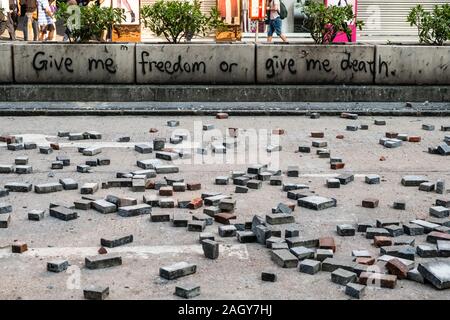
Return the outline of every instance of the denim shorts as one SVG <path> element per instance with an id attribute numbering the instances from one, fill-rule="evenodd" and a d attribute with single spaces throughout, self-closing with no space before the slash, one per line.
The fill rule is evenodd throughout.
<path id="1" fill-rule="evenodd" d="M 282 21 L 280 17 L 275 18 L 277 19 L 271 20 L 269 21 L 268 30 L 268 36 L 270 37 L 275 33 L 279 36 L 281 36 L 282 32 L 281 33 Z"/>

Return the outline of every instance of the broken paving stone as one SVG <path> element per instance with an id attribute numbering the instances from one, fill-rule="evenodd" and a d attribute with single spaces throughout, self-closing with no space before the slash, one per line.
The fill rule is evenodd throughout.
<path id="1" fill-rule="evenodd" d="M 256 242 L 256 235 L 251 231 L 238 231 L 237 234 L 237 240 L 241 243 L 251 243 Z"/>
<path id="2" fill-rule="evenodd" d="M 407 275 L 407 279 L 413 281 L 423 284 L 425 283 L 424 277 L 421 275 L 417 268 L 415 268 L 413 269 L 408 271 Z"/>
<path id="3" fill-rule="evenodd" d="M 169 161 L 173 161 L 174 160 L 179 159 L 179 154 L 174 152 L 159 151 L 157 152 L 156 152 L 155 156 L 157 159 L 161 159 Z"/>
<path id="4" fill-rule="evenodd" d="M 66 178 L 64 179 L 60 179 L 59 182 L 62 186 L 64 190 L 77 190 L 78 188 L 78 183 L 74 180 L 70 178 Z"/>
<path id="5" fill-rule="evenodd" d="M 244 186 L 237 185 L 235 188 L 235 193 L 248 193 L 249 188 Z"/>
<path id="6" fill-rule="evenodd" d="M 445 181 L 443 180 L 438 180 L 436 183 L 436 193 L 441 194 L 445 194 L 446 192 L 446 188 Z"/>
<path id="7" fill-rule="evenodd" d="M 393 205 L 393 209 L 400 210 L 406 210 L 406 202 L 402 200 L 396 200 L 398 201 L 394 201 Z"/>
<path id="8" fill-rule="evenodd" d="M 419 187 L 422 183 L 430 181 L 425 177 L 421 176 L 415 176 L 411 175 L 409 176 L 404 176 L 401 181 L 401 182 L 403 186 L 412 187 Z"/>
<path id="9" fill-rule="evenodd" d="M 337 225 L 337 234 L 341 236 L 354 236 L 356 231 L 355 227 L 349 224 L 344 224 L 340 225 Z"/>
<path id="10" fill-rule="evenodd" d="M 89 269 L 100 269 L 112 267 L 120 265 L 122 265 L 122 260 L 121 256 L 114 254 L 107 254 L 105 255 L 100 255 L 88 257 L 85 258 L 85 266 Z"/>
<path id="11" fill-rule="evenodd" d="M 369 286 L 375 286 L 383 288 L 387 288 L 394 289 L 396 285 L 397 281 L 397 276 L 393 275 L 387 275 L 379 273 L 367 272 L 362 272 L 359 277 L 359 283 L 362 284 Z"/>
<path id="12" fill-rule="evenodd" d="M 400 279 L 406 279 L 409 270 L 407 266 L 402 263 L 399 259 L 392 259 L 386 263 L 386 267 L 391 274 L 397 276 L 399 280 Z"/>
<path id="13" fill-rule="evenodd" d="M 411 236 L 400 236 L 392 238 L 392 245 L 405 245 L 414 246 L 415 242 L 415 237 Z"/>
<path id="14" fill-rule="evenodd" d="M 138 144 L 134 146 L 135 151 L 139 152 L 140 153 L 145 154 L 152 153 L 153 151 L 153 149 L 151 145 L 147 144 Z"/>
<path id="15" fill-rule="evenodd" d="M 202 240 L 201 241 L 202 247 L 204 254 L 205 257 L 209 259 L 217 259 L 219 256 L 219 243 L 215 241 L 212 239 L 207 238 Z"/>
<path id="16" fill-rule="evenodd" d="M 357 274 L 353 272 L 344 269 L 338 268 L 331 273 L 331 280 L 332 282 L 343 286 L 356 281 L 357 278 Z"/>
<path id="17" fill-rule="evenodd" d="M 12 212 L 12 205 L 5 203 L 0 203 L 0 214 L 12 213 L 10 212 Z"/>
<path id="18" fill-rule="evenodd" d="M 158 206 L 161 208 L 174 208 L 175 206 L 175 200 L 172 198 L 162 198 L 164 199 L 160 199 L 159 202 Z"/>
<path id="19" fill-rule="evenodd" d="M 0 228 L 8 228 L 11 221 L 11 215 L 9 214 L 1 214 L 0 217 Z"/>
<path id="20" fill-rule="evenodd" d="M 189 221 L 187 226 L 188 230 L 188 231 L 199 232 L 203 232 L 206 226 L 206 222 L 205 221 L 197 220 L 191 220 L 193 221 Z"/>
<path id="21" fill-rule="evenodd" d="M 336 206 L 337 202 L 336 200 L 318 196 L 308 196 L 297 200 L 300 207 L 303 207 L 314 210 L 322 210 L 330 208 Z"/>
<path id="22" fill-rule="evenodd" d="M 262 281 L 271 282 L 276 282 L 277 280 L 277 275 L 275 273 L 271 272 L 262 272 L 261 275 L 261 279 Z"/>
<path id="23" fill-rule="evenodd" d="M 232 212 L 235 208 L 236 204 L 236 200 L 232 199 L 221 199 L 219 203 L 219 209 L 223 210 L 221 211 Z"/>
<path id="24" fill-rule="evenodd" d="M 12 245 L 12 253 L 18 253 L 20 254 L 28 250 L 28 247 L 26 243 L 22 242 L 14 242 Z"/>
<path id="25" fill-rule="evenodd" d="M 418 225 L 424 228 L 424 232 L 427 233 L 433 232 L 432 231 L 436 228 L 440 226 L 437 224 L 428 222 L 424 220 L 417 219 L 409 222 L 412 224 Z"/>
<path id="26" fill-rule="evenodd" d="M 438 253 L 437 246 L 433 244 L 426 244 L 422 245 L 418 245 L 416 248 L 417 255 L 423 258 L 433 258 L 438 256 Z"/>
<path id="27" fill-rule="evenodd" d="M 161 267 L 159 273 L 161 277 L 170 280 L 176 279 L 181 277 L 190 275 L 196 273 L 197 266 L 194 264 L 186 262 L 178 262 L 180 263 L 176 263 L 169 266 Z"/>
<path id="28" fill-rule="evenodd" d="M 255 235 L 256 237 L 256 241 L 261 244 L 266 245 L 266 241 L 272 236 L 272 232 L 271 231 L 267 226 L 260 224 L 261 225 L 257 225 L 254 229 L 252 226 L 252 231 Z"/>
<path id="29" fill-rule="evenodd" d="M 333 237 L 323 237 L 319 238 L 319 248 L 322 249 L 330 249 L 334 252 L 336 251 L 336 247 L 335 242 Z"/>
<path id="30" fill-rule="evenodd" d="M 348 125 L 350 126 L 346 126 L 346 130 L 349 131 L 356 131 L 358 130 L 358 126 L 356 125 Z"/>
<path id="31" fill-rule="evenodd" d="M 129 235 L 122 237 L 113 239 L 109 239 L 101 238 L 100 242 L 102 246 L 110 248 L 112 248 L 120 246 L 134 242 L 133 241 L 133 235 Z"/>
<path id="32" fill-rule="evenodd" d="M 382 246 L 380 249 L 380 254 L 384 255 L 388 255 L 409 260 L 415 260 L 415 253 L 416 251 L 414 247 L 407 245 L 400 245 L 396 246 Z"/>
<path id="33" fill-rule="evenodd" d="M 80 189 L 80 193 L 83 194 L 93 194 L 98 191 L 99 187 L 98 183 L 84 183 Z"/>
<path id="34" fill-rule="evenodd" d="M 390 236 L 386 236 L 376 235 L 374 237 L 373 235 L 374 242 L 373 242 L 376 247 L 390 246 L 393 245 L 393 241 L 391 237 Z"/>
<path id="35" fill-rule="evenodd" d="M 231 213 L 228 213 L 223 212 L 219 213 L 214 216 L 214 220 L 219 223 L 226 224 L 224 225 L 228 225 L 230 224 L 230 220 L 236 219 L 236 215 Z"/>
<path id="36" fill-rule="evenodd" d="M 267 214 L 266 217 L 266 222 L 271 225 L 277 225 L 282 224 L 295 223 L 295 218 L 293 215 L 283 214 Z"/>
<path id="37" fill-rule="evenodd" d="M 299 229 L 296 227 L 292 226 L 288 226 L 285 230 L 285 238 L 296 237 L 300 236 L 299 235 Z"/>
<path id="38" fill-rule="evenodd" d="M 450 257 L 450 241 L 438 240 L 437 239 L 437 244 L 438 256 L 441 257 Z"/>
<path id="39" fill-rule="evenodd" d="M 26 156 L 22 156 L 15 158 L 15 165 L 28 165 L 29 158 Z"/>
<path id="40" fill-rule="evenodd" d="M 218 227 L 218 232 L 221 237 L 232 237 L 236 236 L 237 230 L 235 226 L 233 225 L 224 225 Z"/>
<path id="41" fill-rule="evenodd" d="M 374 198 L 369 198 L 362 200 L 362 207 L 367 208 L 377 208 L 379 204 L 379 200 Z"/>
<path id="42" fill-rule="evenodd" d="M 286 238 L 285 240 L 290 248 L 303 246 L 304 247 L 310 248 L 315 247 L 319 247 L 319 240 L 318 238 L 310 237 L 294 237 L 290 238 Z"/>
<path id="43" fill-rule="evenodd" d="M 326 141 L 312 141 L 312 147 L 319 148 L 326 148 L 328 145 Z"/>
<path id="44" fill-rule="evenodd" d="M 311 148 L 308 146 L 299 146 L 298 148 L 298 152 L 303 153 L 309 153 L 311 152 Z"/>
<path id="45" fill-rule="evenodd" d="M 435 187 L 435 184 L 431 182 L 424 182 L 419 185 L 419 190 L 421 191 L 430 192 L 434 191 Z"/>
<path id="46" fill-rule="evenodd" d="M 450 261 L 437 260 L 432 262 L 420 263 L 418 267 L 418 270 L 424 278 L 430 282 L 438 289 L 446 289 L 450 288 Z"/>
<path id="47" fill-rule="evenodd" d="M 77 172 L 82 173 L 90 173 L 91 171 L 91 167 L 88 165 L 77 165 Z"/>
<path id="48" fill-rule="evenodd" d="M 262 182 L 259 180 L 249 180 L 246 185 L 248 188 L 253 189 L 261 189 L 262 187 Z"/>
<path id="49" fill-rule="evenodd" d="M 431 207 L 429 210 L 430 215 L 437 218 L 444 218 L 449 216 L 450 214 L 450 209 L 442 206 L 433 206 L 435 207 Z"/>
<path id="50" fill-rule="evenodd" d="M 309 259 L 313 259 L 315 254 L 315 251 L 309 248 L 303 247 L 304 246 L 300 246 L 298 247 L 293 247 L 289 249 L 291 253 L 295 255 L 299 260 Z"/>
<path id="51" fill-rule="evenodd" d="M 0 189 L 0 198 L 5 197 L 9 195 L 9 190 L 1 188 Z"/>
<path id="52" fill-rule="evenodd" d="M 39 221 L 43 219 L 44 219 L 45 210 L 39 210 L 35 209 L 28 212 L 28 220 L 33 221 Z"/>
<path id="53" fill-rule="evenodd" d="M 356 283 L 350 282 L 346 284 L 345 293 L 347 295 L 353 298 L 357 299 L 361 299 L 364 296 L 366 287 L 367 286 Z"/>
<path id="54" fill-rule="evenodd" d="M 382 228 L 367 228 L 366 231 L 366 238 L 368 239 L 372 239 L 376 236 L 384 236 L 389 237 L 390 235 L 388 231 L 386 229 Z"/>
<path id="55" fill-rule="evenodd" d="M 282 242 L 284 243 L 272 243 L 271 248 L 272 250 L 276 250 L 287 249 L 289 250 L 289 248 L 287 244 L 288 243 Z"/>
<path id="56" fill-rule="evenodd" d="M 49 211 L 49 215 L 53 217 L 64 221 L 68 221 L 73 220 L 78 218 L 78 216 L 77 212 L 65 207 L 59 206 L 55 206 L 57 207 L 50 208 Z"/>
<path id="57" fill-rule="evenodd" d="M 209 232 L 203 232 L 199 234 L 199 240 L 201 244 L 203 240 L 210 240 L 214 241 L 215 239 L 215 238 L 214 234 L 213 234 Z"/>
<path id="58" fill-rule="evenodd" d="M 337 177 L 336 177 L 340 182 L 342 185 L 346 185 L 353 181 L 354 181 L 354 175 L 352 174 L 342 174 Z"/>
<path id="59" fill-rule="evenodd" d="M 175 192 L 185 192 L 186 190 L 186 184 L 183 182 L 176 182 L 172 184 L 173 190 Z"/>
<path id="60" fill-rule="evenodd" d="M 218 206 L 209 206 L 204 208 L 203 211 L 204 214 L 210 216 L 210 217 L 214 217 L 215 215 L 220 213 L 220 210 Z"/>
<path id="61" fill-rule="evenodd" d="M 206 225 L 212 225 L 213 223 L 213 218 L 203 213 L 196 213 L 192 215 L 193 220 L 204 221 L 205 221 Z"/>
<path id="62" fill-rule="evenodd" d="M 85 299 L 90 300 L 105 300 L 109 295 L 109 287 L 89 286 L 83 290 L 83 294 Z"/>
<path id="63" fill-rule="evenodd" d="M 341 184 L 339 180 L 335 178 L 329 178 L 331 179 L 327 179 L 327 183 L 326 183 L 328 188 L 340 188 Z"/>
<path id="64" fill-rule="evenodd" d="M 385 228 L 389 233 L 391 237 L 397 237 L 403 235 L 404 233 L 403 227 L 396 225 L 387 225 L 389 226 L 385 226 Z"/>
<path id="65" fill-rule="evenodd" d="M 169 222 L 170 220 L 170 215 L 169 213 L 157 212 L 152 212 L 151 214 L 150 221 L 153 222 Z"/>
<path id="66" fill-rule="evenodd" d="M 290 177 L 298 177 L 299 175 L 299 167 L 297 166 L 288 166 L 286 173 L 287 176 Z"/>
<path id="67" fill-rule="evenodd" d="M 69 262 L 66 260 L 55 260 L 53 261 L 47 262 L 47 271 L 51 272 L 58 273 L 65 271 L 69 266 Z"/>
<path id="68" fill-rule="evenodd" d="M 14 170 L 14 166 L 12 165 L 0 165 L 0 173 L 5 174 L 12 173 Z"/>
<path id="69" fill-rule="evenodd" d="M 381 179 L 379 175 L 367 175 L 365 178 L 365 182 L 368 184 L 380 184 Z"/>
<path id="70" fill-rule="evenodd" d="M 102 199 L 98 199 L 100 200 L 93 201 L 91 204 L 92 208 L 97 211 L 103 214 L 107 214 L 116 212 L 117 211 L 117 207 L 115 204 Z"/>
<path id="71" fill-rule="evenodd" d="M 175 227 L 187 227 L 190 220 L 191 220 L 191 216 L 189 214 L 181 213 L 174 213 L 173 216 L 172 221 L 172 225 Z"/>
<path id="72" fill-rule="evenodd" d="M 10 143 L 12 144 L 7 144 L 7 150 L 14 151 L 19 151 L 24 149 L 24 145 L 21 143 Z"/>
<path id="73" fill-rule="evenodd" d="M 118 215 L 124 217 L 131 217 L 140 215 L 151 214 L 152 208 L 150 205 L 146 204 L 138 204 L 136 205 L 120 207 L 118 209 Z"/>
<path id="74" fill-rule="evenodd" d="M 316 251 L 316 255 L 315 260 L 321 261 L 321 262 L 328 258 L 333 258 L 333 250 L 329 249 L 317 249 Z"/>
<path id="75" fill-rule="evenodd" d="M 366 232 L 367 228 L 371 228 L 375 227 L 375 224 L 370 222 L 360 222 L 362 223 L 357 223 L 357 232 Z"/>
<path id="76" fill-rule="evenodd" d="M 313 275 L 320 271 L 321 267 L 321 262 L 314 260 L 309 259 L 305 259 L 298 264 L 299 272 L 308 274 Z"/>
<path id="77" fill-rule="evenodd" d="M 33 170 L 32 166 L 28 165 L 23 165 L 19 166 L 16 166 L 15 169 L 15 173 L 18 174 L 30 174 L 34 171 Z"/>
<path id="78" fill-rule="evenodd" d="M 283 268 L 296 268 L 298 264 L 298 260 L 296 256 L 292 254 L 289 250 L 285 249 L 281 249 L 283 250 L 272 250 L 271 253 L 271 259 L 278 265 Z"/>
<path id="79" fill-rule="evenodd" d="M 184 284 L 180 285 L 176 285 L 174 294 L 180 297 L 187 299 L 193 298 L 200 295 L 200 286 L 193 284 Z"/>
<path id="80" fill-rule="evenodd" d="M 434 231 L 450 234 L 450 228 L 442 225 L 434 229 Z"/>
<path id="81" fill-rule="evenodd" d="M 85 148 L 82 153 L 85 156 L 93 156 L 101 153 L 102 152 L 102 148 L 100 147 L 87 147 L 89 148 Z"/>

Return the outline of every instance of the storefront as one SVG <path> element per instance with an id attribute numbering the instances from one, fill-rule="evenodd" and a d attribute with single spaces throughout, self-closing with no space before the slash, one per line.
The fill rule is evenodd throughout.
<path id="1" fill-rule="evenodd" d="M 417 41 L 417 29 L 411 26 L 406 22 L 406 18 L 412 7 L 421 4 L 426 10 L 430 10 L 436 5 L 441 5 L 446 3 L 450 3 L 450 0 L 324 0 L 331 4 L 356 4 L 358 19 L 364 21 L 365 25 L 362 31 L 358 31 L 357 41 L 383 41 L 401 39 L 409 39 L 412 41 Z M 202 7 L 206 13 L 214 6 L 220 6 L 226 8 L 228 14 L 235 15 L 237 6 L 240 13 L 238 19 L 233 18 L 232 21 L 238 20 L 242 31 L 244 40 L 250 40 L 254 38 L 254 34 L 256 30 L 256 21 L 251 21 L 248 17 L 249 0 L 202 0 Z M 282 29 L 287 35 L 290 40 L 309 40 L 309 34 L 302 28 L 303 18 L 303 7 L 308 0 L 282 0 L 288 11 L 288 16 L 283 21 L 283 25 Z M 147 4 L 152 4 L 156 0 L 141 0 L 141 6 Z M 259 27 L 259 32 L 264 32 L 265 25 L 262 21 Z"/>

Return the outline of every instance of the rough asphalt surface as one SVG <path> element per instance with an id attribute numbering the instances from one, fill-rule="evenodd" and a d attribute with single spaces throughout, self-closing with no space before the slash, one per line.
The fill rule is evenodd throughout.
<path id="1" fill-rule="evenodd" d="M 193 131 L 195 120 L 213 124 L 224 133 L 229 127 L 263 129 L 283 128 L 287 132 L 279 138 L 283 149 L 279 153 L 280 167 L 284 172 L 289 165 L 298 165 L 301 171 L 298 178 L 283 177 L 283 182 L 305 183 L 318 195 L 337 198 L 337 207 L 321 211 L 314 211 L 296 206 L 294 215 L 301 236 L 333 236 L 338 247 L 334 257 L 350 259 L 352 250 L 367 249 L 377 258 L 379 251 L 361 232 L 352 237 L 341 237 L 336 234 L 336 224 L 374 221 L 379 218 L 394 218 L 406 223 L 417 218 L 429 218 L 428 211 L 436 199 L 449 197 L 401 186 L 401 176 L 412 174 L 424 175 L 432 181 L 443 179 L 450 183 L 450 158 L 426 153 L 428 146 L 441 143 L 446 133 L 439 130 L 440 125 L 450 125 L 450 117 L 377 117 L 387 121 L 387 126 L 374 126 L 374 117 L 360 117 L 357 121 L 336 117 L 323 117 L 314 120 L 307 117 L 232 117 L 220 121 L 212 116 L 167 116 L 75 117 L 0 117 L 0 134 L 23 135 L 25 141 L 35 141 L 40 145 L 58 141 L 63 148 L 48 155 L 40 154 L 37 150 L 7 151 L 5 144 L 0 143 L 0 164 L 13 164 L 16 157 L 27 154 L 34 173 L 24 175 L 0 174 L 0 188 L 8 182 L 27 182 L 34 183 L 56 182 L 61 178 L 73 178 L 81 185 L 86 182 L 103 182 L 114 179 L 116 172 L 138 170 L 136 160 L 154 158 L 154 154 L 139 154 L 132 147 L 139 142 L 148 142 L 155 137 L 169 137 L 172 131 L 183 128 Z M 173 295 L 176 284 L 193 283 L 201 286 L 201 299 L 348 299 L 343 287 L 331 282 L 329 272 L 320 272 L 315 275 L 302 274 L 295 269 L 283 269 L 271 261 L 269 249 L 255 243 L 241 244 L 234 238 L 219 238 L 216 222 L 204 231 L 214 233 L 221 246 L 221 255 L 216 261 L 205 258 L 198 240 L 198 233 L 172 227 L 170 223 L 151 223 L 148 216 L 122 218 L 116 214 L 101 214 L 95 211 L 78 211 L 79 218 L 68 223 L 48 216 L 49 201 L 70 203 L 81 198 L 79 189 L 48 194 L 14 193 L 0 200 L 14 205 L 10 228 L 0 230 L 0 299 L 83 299 L 83 287 L 92 284 L 110 286 L 110 299 L 180 299 Z M 251 190 L 246 194 L 234 194 L 234 185 L 214 185 L 215 177 L 229 174 L 233 170 L 244 170 L 253 163 L 238 164 L 181 164 L 179 173 L 166 176 L 184 177 L 185 182 L 201 182 L 202 190 L 175 193 L 174 198 L 191 199 L 206 191 L 215 191 L 233 195 L 237 202 L 235 214 L 244 220 L 250 220 L 256 214 L 266 215 L 280 202 L 291 202 L 279 186 L 271 186 L 265 181 L 261 190 Z M 365 299 L 448 299 L 449 292 L 408 280 L 400 280 L 395 289 L 367 288 Z M 134 243 L 108 251 L 121 253 L 124 265 L 100 270 L 89 270 L 84 267 L 84 257 L 97 253 L 101 238 L 127 235 L 134 234 Z M 76 166 L 89 159 L 76 151 L 81 146 L 103 145 L 102 156 L 111 158 L 111 165 L 94 167 L 91 174 L 76 173 Z M 311 145 L 312 140 L 327 140 L 332 156 L 341 156 L 346 165 L 344 170 L 330 170 L 329 159 L 319 159 L 314 150 L 309 154 L 295 153 L 299 145 Z M 197 273 L 170 282 L 159 277 L 159 268 L 182 260 L 197 264 Z M 404 143 L 400 148 L 388 149 L 377 143 L 389 131 L 422 136 L 421 143 Z M 58 131 L 81 132 L 95 130 L 103 134 L 102 140 L 71 141 L 56 137 Z M 328 189 L 325 185 L 326 179 L 344 172 L 355 173 L 355 181 L 338 189 Z M 125 188 L 99 189 L 93 197 L 102 198 L 109 194 L 129 196 L 142 201 L 143 194 Z M 70 272 L 52 273 L 46 271 L 46 262 L 57 259 L 67 259 L 71 265 Z M 50 165 L 57 155 L 68 155 L 72 164 L 62 170 L 50 170 Z M 11 245 L 15 239 L 26 242 L 29 248 L 25 254 L 11 254 Z M 27 213 L 33 209 L 46 209 L 45 219 L 37 222 L 27 220 Z M 381 204 L 375 209 L 361 208 L 361 200 L 369 197 L 379 198 Z M 279 280 L 274 283 L 260 281 L 261 271 L 275 271 Z M 364 175 L 373 173 L 382 176 L 381 185 L 364 184 Z M 407 211 L 392 210 L 391 204 L 400 198 L 407 202 Z M 345 131 L 347 125 L 369 124 L 369 131 Z M 153 212 L 202 212 L 203 208 L 195 210 L 153 208 Z M 310 138 L 311 131 L 325 131 L 325 139 Z M 116 138 L 124 135 L 132 137 L 130 143 L 115 143 Z M 172 119 L 180 121 L 180 127 L 170 128 L 165 123 Z M 436 131 L 424 131 L 421 124 L 435 124 Z M 426 236 L 416 236 L 416 245 L 425 243 Z M 416 257 L 416 263 L 432 259 Z M 157 128 L 159 133 L 148 133 L 151 127 Z M 346 136 L 343 140 L 335 139 L 338 134 Z M 160 174 L 156 179 L 162 180 L 164 175 Z M 149 195 L 156 190 L 146 190 Z M 383 155 L 387 161 L 379 161 Z"/>

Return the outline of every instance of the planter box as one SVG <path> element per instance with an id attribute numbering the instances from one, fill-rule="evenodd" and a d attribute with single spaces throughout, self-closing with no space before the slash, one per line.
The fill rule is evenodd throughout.
<path id="1" fill-rule="evenodd" d="M 377 71 L 375 79 L 375 84 L 410 85 L 443 85 L 450 84 L 450 46 L 414 46 L 402 45 L 398 46 L 386 45 L 378 45 L 376 48 Z"/>
<path id="2" fill-rule="evenodd" d="M 296 44 L 289 45 L 269 44 L 261 44 L 257 46 L 256 69 L 257 83 L 264 84 L 372 84 L 375 70 L 374 59 L 375 46 L 367 45 L 318 45 Z"/>
<path id="3" fill-rule="evenodd" d="M 25 44 L 13 44 L 15 79 L 17 83 L 81 83 L 85 84 L 100 83 L 104 84 L 113 83 L 134 83 L 135 74 L 134 70 L 135 44 L 103 44 L 99 43 L 85 44 L 51 43 L 25 43 Z"/>
<path id="4" fill-rule="evenodd" d="M 12 83 L 13 81 L 12 57 L 12 45 L 8 43 L 0 43 L 0 83 Z"/>
<path id="5" fill-rule="evenodd" d="M 136 47 L 136 75 L 137 83 L 142 84 L 254 84 L 255 45 L 251 44 L 193 44 L 138 44 Z"/>

